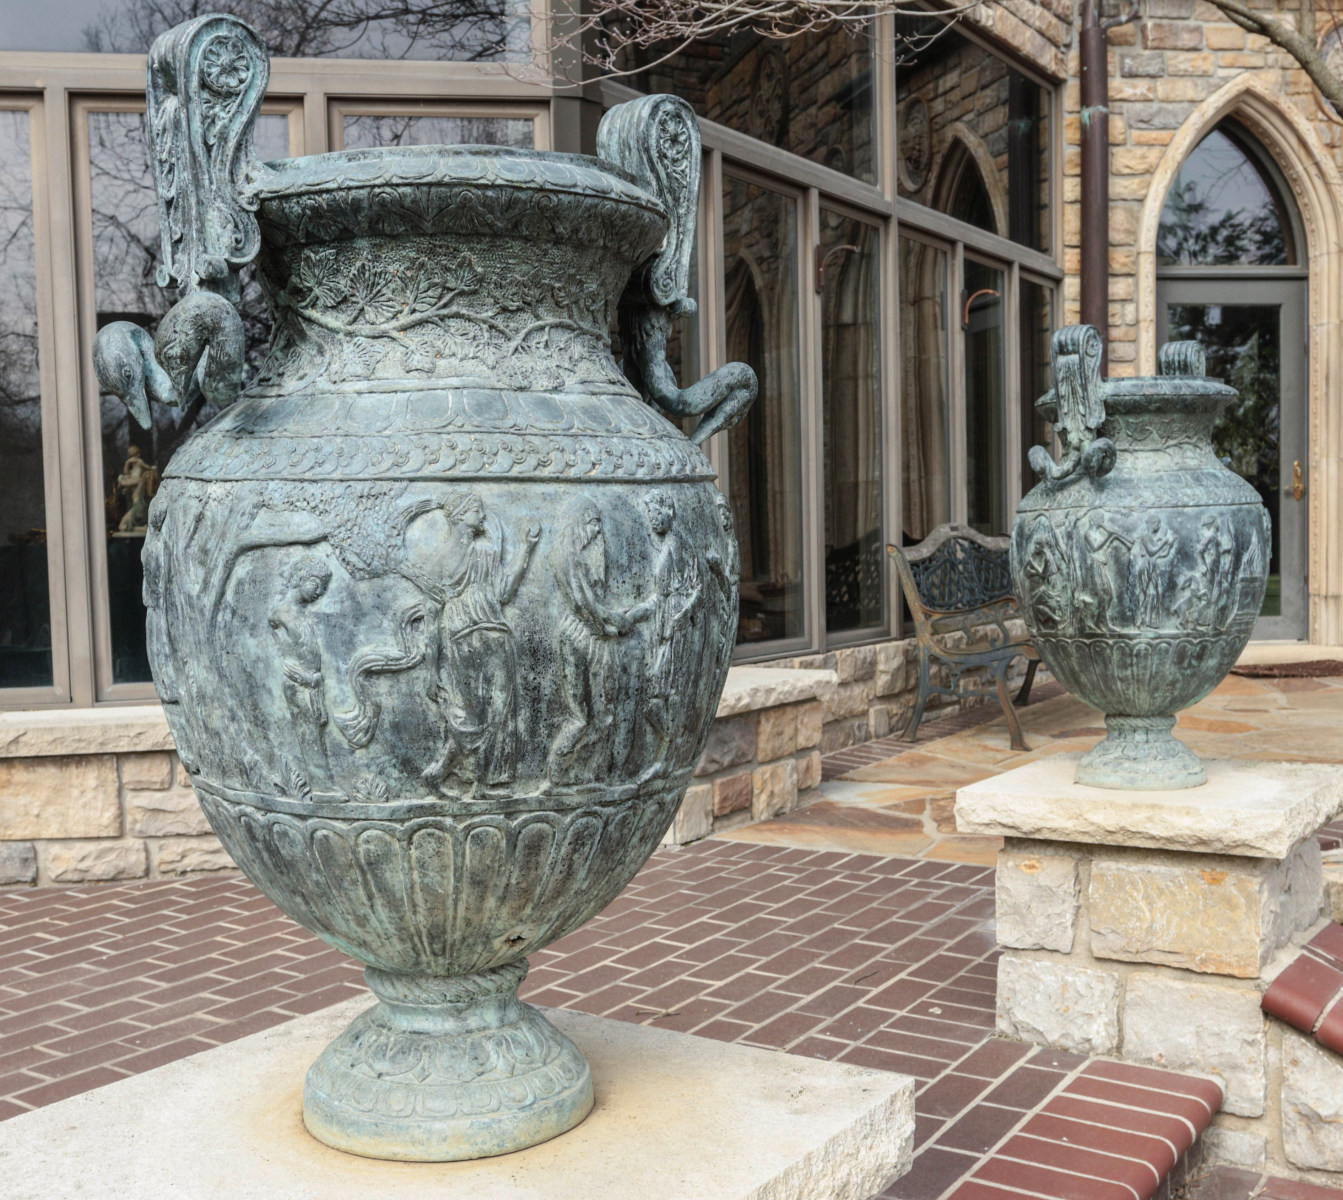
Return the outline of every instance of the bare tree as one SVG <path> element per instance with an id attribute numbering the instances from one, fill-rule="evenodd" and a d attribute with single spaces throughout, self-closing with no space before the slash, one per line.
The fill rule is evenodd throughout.
<path id="1" fill-rule="evenodd" d="M 106 5 L 97 19 L 83 30 L 85 46 L 94 51 L 145 53 L 156 36 L 182 22 L 217 11 L 238 16 L 255 27 L 273 55 L 285 57 L 354 56 L 373 58 L 439 58 L 456 61 L 514 60 L 530 56 L 528 0 L 131 0 Z"/>
<path id="2" fill-rule="evenodd" d="M 382 58 L 440 58 L 458 61 L 492 61 L 530 65 L 532 47 L 529 0 L 134 0 L 109 5 L 83 33 L 88 50 L 144 53 L 157 35 L 181 22 L 209 12 L 227 12 L 247 20 L 258 30 L 273 54 L 287 57 L 352 55 Z M 627 76 L 662 64 L 698 42 L 723 40 L 742 34 L 785 40 L 822 31 L 846 30 L 855 35 L 865 32 L 876 18 L 894 14 L 928 16 L 929 8 L 918 0 L 552 0 L 553 10 L 542 14 L 549 28 L 549 48 L 561 74 L 591 79 Z M 937 8 L 936 32 L 980 6 L 983 0 L 950 0 Z M 921 24 L 918 45 L 937 35 Z"/>
<path id="3" fill-rule="evenodd" d="M 1232 22 L 1251 33 L 1261 35 L 1291 55 L 1335 110 L 1343 115 L 1343 82 L 1319 47 L 1314 27 L 1316 6 L 1308 4 L 1301 7 L 1302 28 L 1270 10 L 1260 10 L 1241 0 L 1209 0 L 1212 4 L 1227 16 Z M 1340 21 L 1335 18 L 1334 27 L 1340 27 Z M 1328 4 L 1328 9 L 1333 14 L 1333 4 Z"/>

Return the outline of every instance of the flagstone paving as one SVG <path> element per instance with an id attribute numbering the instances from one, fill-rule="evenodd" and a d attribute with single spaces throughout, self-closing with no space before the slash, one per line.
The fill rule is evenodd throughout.
<path id="1" fill-rule="evenodd" d="M 1019 715 L 1029 749 L 1024 753 L 1011 750 L 1006 723 L 996 706 L 984 706 L 923 723 L 915 745 L 893 736 L 827 756 L 815 800 L 793 812 L 719 836 L 733 841 L 857 853 L 890 854 L 993 866 L 1002 839 L 959 835 L 954 826 L 955 789 L 1049 755 L 1086 752 L 1105 734 L 1102 715 L 1053 683 L 1046 683 Z M 1230 676 L 1200 704 L 1181 714 L 1175 732 L 1201 756 L 1274 761 L 1343 762 L 1343 677 L 1263 679 Z M 1331 830 L 1336 840 L 1343 845 L 1343 825 Z"/>

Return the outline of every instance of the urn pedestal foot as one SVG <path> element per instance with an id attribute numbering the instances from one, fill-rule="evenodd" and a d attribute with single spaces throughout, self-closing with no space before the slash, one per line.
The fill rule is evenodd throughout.
<path id="1" fill-rule="evenodd" d="M 1172 735 L 1175 717 L 1135 717 L 1106 715 L 1107 737 L 1080 759 L 1075 782 L 1095 787 L 1142 790 L 1172 790 L 1199 786 L 1207 781 L 1206 771 L 1201 761 L 1186 745 Z"/>
<path id="2" fill-rule="evenodd" d="M 459 978 L 396 974 L 367 968 L 366 980 L 381 1002 L 360 1015 L 322 1053 L 307 1073 L 304 1091 L 304 1122 L 312 1136 L 337 1149 L 367 1157 L 412 1161 L 454 1161 L 505 1154 L 549 1140 L 579 1124 L 592 1108 L 593 1092 L 588 1064 L 576 1046 L 531 1006 L 518 1000 L 517 989 L 527 973 L 526 961 Z"/>

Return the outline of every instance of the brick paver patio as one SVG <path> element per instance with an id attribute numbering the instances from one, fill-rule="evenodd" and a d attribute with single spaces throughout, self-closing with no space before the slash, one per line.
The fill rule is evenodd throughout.
<path id="1" fill-rule="evenodd" d="M 1020 1161 L 1028 1145 L 1057 1156 L 1074 1135 L 1048 1132 L 1097 1083 L 1087 1059 L 994 1038 L 993 871 L 984 862 L 956 862 L 955 832 L 939 830 L 928 796 L 945 795 L 939 762 L 976 770 L 971 752 L 947 751 L 948 743 L 975 739 L 992 750 L 997 735 L 992 722 L 918 748 L 937 786 L 868 779 L 867 786 L 922 788 L 921 826 L 934 834 L 913 854 L 863 853 L 806 844 L 831 838 L 835 825 L 790 817 L 655 856 L 621 897 L 589 924 L 535 959 L 523 994 L 530 1000 L 727 1040 L 902 1072 L 917 1078 L 917 1155 L 913 1170 L 885 1194 L 891 1200 L 983 1200 L 1061 1194 L 1131 1200 L 1136 1193 L 1074 1165 L 1029 1175 Z M 234 1039 L 359 993 L 357 966 L 283 917 L 243 879 L 228 877 L 88 888 L 0 891 L 0 1120 Z M 1090 1126 L 1103 1145 L 1156 1118 L 1155 1092 L 1130 1091 L 1147 1099 L 1091 1103 Z M 1031 707 L 1028 726 L 1063 723 L 1050 746 L 1075 740 L 1066 698 Z M 1297 1200 L 1287 1184 L 1254 1178 L 1248 1186 L 1278 1200 Z M 890 770 L 888 762 L 860 766 L 828 788 L 863 785 L 852 773 Z M 1247 1173 L 1208 1175 L 1198 1185 L 1240 1187 Z M 1246 1200 L 1254 1191 L 1193 1191 L 1200 1200 Z M 852 797 L 835 808 L 863 809 Z"/>

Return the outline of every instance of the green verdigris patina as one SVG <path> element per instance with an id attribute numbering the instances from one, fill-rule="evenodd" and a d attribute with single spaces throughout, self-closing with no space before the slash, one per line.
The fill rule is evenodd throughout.
<path id="1" fill-rule="evenodd" d="M 1222 680 L 1246 646 L 1263 601 L 1268 571 L 1269 517 L 1256 491 L 1215 457 L 1210 434 L 1221 411 L 1237 396 L 1235 390 L 1205 376 L 1204 350 L 1192 341 L 1162 347 L 1157 378 L 1100 379 L 1101 340 L 1093 326 L 1075 326 L 1056 331 L 1051 345 L 1055 388 L 1036 403 L 1041 413 L 1055 425 L 1064 455 L 1056 464 L 1041 446 L 1031 450 L 1031 465 L 1044 477 L 1018 507 L 1011 536 L 1012 573 L 1026 623 L 1042 659 L 1064 686 L 1105 713 L 1108 736 L 1079 762 L 1076 782 L 1109 788 L 1184 789 L 1207 781 L 1202 763 L 1172 732 L 1176 712 L 1200 700 Z"/>
<path id="2" fill-rule="evenodd" d="M 244 872 L 287 913 L 362 962 L 378 1000 L 311 1067 L 303 1094 L 306 1126 L 329 1145 L 374 1157 L 443 1161 L 504 1153 L 556 1136 L 582 1119 L 594 1102 L 588 1067 L 578 1049 L 517 995 L 531 953 L 573 930 L 618 894 L 662 838 L 696 765 L 716 710 L 736 632 L 738 555 L 729 511 L 698 443 L 738 419 L 756 395 L 751 368 L 735 363 L 682 390 L 666 363 L 666 342 L 686 297 L 701 153 L 697 122 L 683 100 L 653 95 L 613 109 L 601 123 L 598 158 L 474 146 L 351 151 L 262 165 L 250 135 L 269 72 L 264 46 L 247 24 L 212 15 L 180 26 L 156 41 L 149 58 L 149 111 L 155 144 L 166 284 L 180 295 L 154 337 L 127 323 L 104 328 L 94 348 L 99 378 L 147 424 L 149 402 L 180 403 L 203 393 L 226 410 L 179 449 L 150 508 L 144 560 L 150 663 L 181 757 L 214 829 Z M 265 364 L 244 391 L 238 272 L 254 261 L 275 322 Z M 609 331 L 618 316 L 625 363 L 613 361 Z M 664 416 L 701 418 L 690 439 Z"/>

